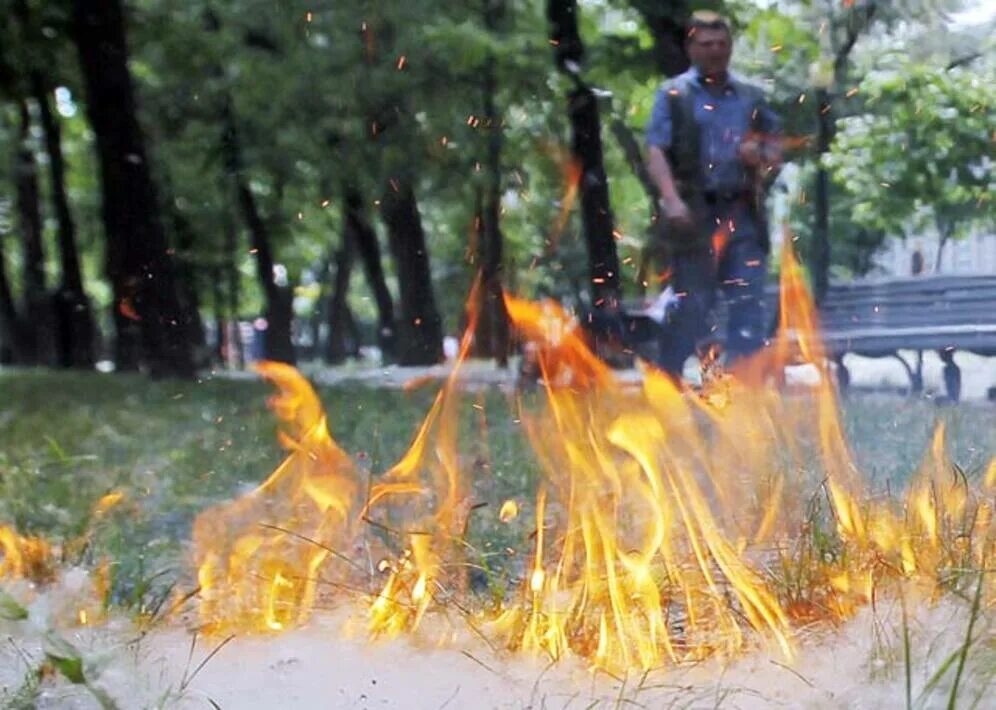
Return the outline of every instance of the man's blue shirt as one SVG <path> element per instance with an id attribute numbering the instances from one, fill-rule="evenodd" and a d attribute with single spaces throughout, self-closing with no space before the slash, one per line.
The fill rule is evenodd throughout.
<path id="1" fill-rule="evenodd" d="M 677 79 L 689 86 L 693 96 L 695 121 L 699 129 L 701 171 L 705 182 L 702 188 L 707 191 L 734 192 L 743 190 L 747 185 L 745 169 L 739 157 L 739 146 L 751 127 L 751 114 L 754 109 L 748 98 L 739 95 L 734 84 L 728 81 L 721 89 L 716 90 L 706 86 L 705 81 L 696 68 L 692 67 Z M 665 149 L 671 148 L 672 136 L 671 102 L 664 88 L 658 90 L 646 134 L 647 144 Z M 780 129 L 780 120 L 765 104 L 755 107 L 759 110 L 758 122 L 762 131 L 771 134 Z"/>

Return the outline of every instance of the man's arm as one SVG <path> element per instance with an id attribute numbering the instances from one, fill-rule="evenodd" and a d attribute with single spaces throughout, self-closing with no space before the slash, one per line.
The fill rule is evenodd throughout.
<path id="1" fill-rule="evenodd" d="M 648 150 L 648 171 L 658 187 L 661 195 L 661 206 L 667 218 L 673 221 L 690 222 L 691 218 L 689 209 L 680 196 L 668 161 L 662 149 L 655 145 L 649 145 Z"/>
<path id="2" fill-rule="evenodd" d="M 679 195 L 671 167 L 664 151 L 671 145 L 673 129 L 671 111 L 671 101 L 667 84 L 657 94 L 647 129 L 648 158 L 647 163 L 648 172 L 661 193 L 660 206 L 669 221 L 690 222 L 690 211 Z"/>

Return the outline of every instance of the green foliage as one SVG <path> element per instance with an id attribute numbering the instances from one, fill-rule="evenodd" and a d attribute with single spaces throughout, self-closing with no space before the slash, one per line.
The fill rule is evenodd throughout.
<path id="1" fill-rule="evenodd" d="M 826 161 L 836 180 L 853 198 L 855 223 L 899 234 L 910 227 L 921 228 L 927 224 L 936 225 L 942 236 L 951 236 L 980 224 L 991 225 L 996 221 L 996 206 L 991 198 L 996 179 L 993 169 L 990 132 L 996 123 L 996 95 L 992 83 L 969 71 L 910 63 L 897 58 L 887 66 L 866 76 L 859 87 L 866 99 L 867 113 L 842 119 L 833 149 Z"/>
<path id="2" fill-rule="evenodd" d="M 233 264 L 240 288 L 240 316 L 254 316 L 262 307 L 255 267 L 222 152 L 222 111 L 230 100 L 244 152 L 245 173 L 274 242 L 277 262 L 285 266 L 297 291 L 296 314 L 308 318 L 329 291 L 327 262 L 340 243 L 343 184 L 357 185 L 376 229 L 378 201 L 393 175 L 412 179 L 426 230 L 434 280 L 448 331 L 456 331 L 473 272 L 473 228 L 478 194 L 490 178 L 482 167 L 491 130 L 483 124 L 487 74 L 494 75 L 493 100 L 500 122 L 502 215 L 507 283 L 524 294 L 572 297 L 585 287 L 585 256 L 576 206 L 560 224 L 566 185 L 565 155 L 570 139 L 565 102 L 567 80 L 554 71 L 544 0 L 393 3 L 352 0 L 317 4 L 303 0 L 132 0 L 126 4 L 131 65 L 155 174 L 177 258 L 188 266 L 204 312 L 210 310 L 219 276 Z M 788 157 L 804 167 L 813 162 L 814 82 L 857 27 L 861 33 L 850 62 L 834 72 L 835 116 L 866 116 L 870 126 L 891 120 L 899 94 L 885 87 L 877 100 L 870 84 L 853 95 L 854 74 L 898 42 L 916 44 L 913 76 L 928 75 L 945 43 L 940 10 L 957 3 L 924 0 L 888 4 L 871 0 L 754 3 L 745 0 L 665 4 L 633 0 L 579 3 L 580 27 L 586 47 L 583 76 L 604 93 L 602 137 L 626 290 L 641 290 L 634 277 L 649 227 L 647 199 L 608 127 L 619 120 L 640 139 L 660 81 L 652 21 L 681 18 L 689 8 L 722 8 L 737 28 L 735 69 L 766 85 L 795 145 Z M 29 24 L 5 23 L 0 32 L 0 154 L 9 156 L 18 134 L 12 99 L 25 94 L 27 77 L 38 68 L 58 87 L 70 198 L 78 229 L 87 287 L 109 330 L 98 176 L 70 31 L 70 3 L 28 0 Z M 891 217 L 866 214 L 878 199 L 849 177 L 854 193 L 835 192 L 832 227 L 838 264 L 850 273 L 861 273 Z M 19 287 L 9 158 L 0 161 L 0 237 L 15 290 Z M 942 161 L 965 152 L 961 128 L 937 132 L 927 124 L 915 137 L 937 142 Z M 373 299 L 356 267 L 349 302 L 361 321 L 374 319 Z M 963 170 L 946 194 L 964 206 L 977 192 Z M 46 239 L 50 273 L 55 270 L 55 219 L 46 206 Z M 967 102 L 992 92 L 987 81 L 962 85 Z M 908 175 L 928 174 L 929 151 L 908 161 Z M 812 202 L 794 210 L 793 221 L 806 231 Z M 395 288 L 394 264 L 385 250 L 388 285 Z M 895 214 L 902 192 L 897 186 L 886 211 Z M 0 0 L 5 17 L 14 17 L 15 0 Z M 969 80 L 980 68 L 968 65 L 954 74 Z M 975 113 L 966 127 L 992 117 Z M 874 173 L 895 169 L 882 163 Z"/>

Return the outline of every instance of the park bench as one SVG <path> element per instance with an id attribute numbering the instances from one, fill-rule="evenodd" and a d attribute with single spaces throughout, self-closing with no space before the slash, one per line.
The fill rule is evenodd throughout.
<path id="1" fill-rule="evenodd" d="M 890 357 L 901 363 L 909 378 L 911 393 L 917 393 L 923 390 L 922 352 L 935 350 L 944 363 L 944 378 L 947 395 L 953 402 L 959 400 L 961 389 L 961 372 L 954 358 L 955 351 L 965 351 L 989 357 L 996 356 L 996 275 L 958 276 L 940 275 L 923 277 L 886 279 L 832 284 L 819 308 L 827 354 L 836 363 L 839 387 L 846 391 L 850 383 L 850 374 L 842 359 L 848 354 L 875 358 Z M 653 360 L 662 326 L 651 320 L 639 304 L 625 304 L 623 320 L 624 340 L 637 356 Z M 725 332 L 725 315 L 720 307 L 710 340 L 721 343 Z M 778 296 L 777 286 L 766 291 L 766 310 L 774 318 Z M 900 354 L 902 350 L 916 352 L 915 360 L 910 362 Z"/>
<path id="2" fill-rule="evenodd" d="M 838 364 L 838 381 L 845 390 L 851 379 L 842 359 L 848 353 L 870 357 L 893 357 L 902 364 L 910 380 L 911 392 L 917 393 L 923 390 L 922 352 L 935 350 L 944 363 L 944 379 L 948 397 L 953 401 L 960 399 L 961 373 L 953 354 L 960 350 L 986 356 L 996 356 L 996 275 L 962 276 L 940 276 L 869 281 L 832 285 L 819 309 L 828 353 Z M 917 352 L 915 362 L 909 362 L 899 353 L 900 349 Z"/>

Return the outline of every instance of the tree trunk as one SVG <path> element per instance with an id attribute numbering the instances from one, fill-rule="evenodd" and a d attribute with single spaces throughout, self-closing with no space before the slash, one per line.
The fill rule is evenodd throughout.
<path id="1" fill-rule="evenodd" d="M 597 98 L 589 87 L 579 87 L 569 95 L 569 112 L 572 128 L 572 151 L 581 164 L 580 191 L 583 231 L 589 255 L 589 268 L 593 306 L 614 308 L 619 298 L 619 262 L 616 248 L 607 177 L 604 169 Z"/>
<path id="2" fill-rule="evenodd" d="M 153 376 L 192 377 L 195 371 L 187 322 L 178 294 L 174 265 L 170 257 L 159 205 L 147 158 L 144 138 L 138 122 L 131 76 L 129 73 L 122 0 L 73 0 L 73 27 L 86 93 L 87 114 L 94 131 L 102 181 L 102 214 L 107 240 L 107 270 L 114 297 L 120 366 L 131 366 L 132 323 L 139 333 L 141 362 Z"/>
<path id="3" fill-rule="evenodd" d="M 211 297 L 214 325 L 215 341 L 209 355 L 212 364 L 217 364 L 223 367 L 227 363 L 226 352 L 226 337 L 227 323 L 225 315 L 225 301 L 223 293 L 223 268 L 217 263 L 211 269 Z"/>
<path id="4" fill-rule="evenodd" d="M 166 202 L 176 246 L 175 258 L 178 296 L 185 315 L 185 321 L 188 327 L 187 337 L 192 346 L 197 364 L 203 366 L 204 350 L 206 342 L 204 323 L 200 311 L 200 302 L 197 287 L 195 257 L 193 251 L 196 238 L 192 225 L 176 206 L 172 199 Z"/>
<path id="5" fill-rule="evenodd" d="M 224 354 L 226 365 L 242 369 L 245 364 L 239 318 L 240 288 L 240 275 L 237 264 L 238 252 L 238 235 L 235 221 L 227 200 L 223 200 L 222 213 L 224 236 L 224 261 L 226 296 L 226 329 L 224 335 L 225 350 Z M 226 178 L 222 183 L 222 195 L 230 194 L 228 188 L 229 182 Z"/>
<path id="6" fill-rule="evenodd" d="M 84 292 L 74 229 L 65 187 L 65 163 L 62 152 L 60 125 L 51 108 L 49 91 L 50 85 L 45 76 L 46 67 L 40 59 L 29 59 L 28 71 L 30 91 L 38 107 L 46 152 L 49 159 L 50 197 L 57 224 L 57 233 L 61 271 L 59 286 L 42 308 L 51 320 L 44 327 L 50 331 L 50 352 L 47 358 L 60 366 L 90 368 L 95 362 L 94 325 L 90 303 Z M 13 15 L 20 26 L 22 39 L 27 46 L 39 47 L 46 42 L 37 24 L 33 23 L 27 0 L 15 0 L 13 7 Z"/>
<path id="7" fill-rule="evenodd" d="M 510 348 L 510 326 L 502 292 L 503 270 L 503 235 L 500 227 L 501 185 L 502 120 L 495 103 L 497 88 L 493 57 L 488 57 L 483 73 L 483 127 L 487 137 L 485 168 L 486 183 L 477 219 L 478 232 L 477 257 L 480 273 L 478 320 L 474 341 L 474 352 L 479 357 L 494 358 L 500 367 L 507 367 Z M 494 33 L 503 5 L 502 0 L 496 0 L 486 6 L 485 26 Z"/>
<path id="8" fill-rule="evenodd" d="M 56 218 L 60 266 L 60 285 L 54 295 L 54 312 L 55 316 L 58 364 L 63 367 L 92 368 L 96 360 L 95 345 L 95 329 L 91 304 L 84 290 L 74 221 L 71 213 L 66 189 L 65 162 L 62 150 L 61 129 L 58 119 L 52 111 L 47 82 L 38 71 L 32 74 L 32 91 L 39 110 L 50 170 L 50 197 Z"/>
<path id="9" fill-rule="evenodd" d="M 240 298 L 239 279 L 239 272 L 233 260 L 226 267 L 228 278 L 228 315 L 226 335 L 226 346 L 227 364 L 241 370 L 245 367 L 245 355 L 242 337 L 239 309 Z"/>
<path id="10" fill-rule="evenodd" d="M 503 278 L 502 247 L 503 237 L 498 224 L 500 203 L 489 196 L 479 195 L 475 223 L 477 240 L 476 257 L 479 264 L 480 284 L 477 307 L 478 317 L 474 339 L 474 353 L 477 357 L 494 358 L 500 367 L 507 367 L 510 348 L 510 325 L 503 297 Z"/>
<path id="11" fill-rule="evenodd" d="M 397 347 L 399 363 L 403 365 L 431 365 L 443 361 L 441 318 L 436 307 L 432 283 L 429 258 L 423 229 L 413 188 L 407 181 L 391 179 L 381 199 L 381 213 L 386 226 L 399 280 L 399 300 L 401 309 Z"/>
<path id="12" fill-rule="evenodd" d="M 685 52 L 685 24 L 690 14 L 690 9 L 686 0 L 674 0 L 665 3 L 658 0 L 631 0 L 630 4 L 642 17 L 653 39 L 653 54 L 656 66 L 663 76 L 672 77 L 682 73 L 689 68 L 689 61 Z"/>
<path id="13" fill-rule="evenodd" d="M 347 186 L 345 190 L 345 219 L 347 223 L 346 230 L 352 235 L 363 266 L 368 285 L 374 297 L 378 313 L 378 343 L 385 361 L 393 359 L 396 355 L 396 329 L 393 300 L 386 282 L 377 234 L 364 215 L 362 197 L 355 188 Z"/>
<path id="14" fill-rule="evenodd" d="M 253 195 L 243 178 L 238 177 L 236 187 L 240 204 L 250 237 L 250 245 L 256 259 L 257 279 L 264 294 L 266 326 L 263 351 L 265 359 L 294 364 L 296 359 L 292 341 L 293 295 L 288 284 L 278 284 L 276 280 L 269 232 L 260 214 Z"/>
<path id="15" fill-rule="evenodd" d="M 359 353 L 356 325 L 348 305 L 347 297 L 354 256 L 354 239 L 350 231 L 350 226 L 348 218 L 344 223 L 342 246 L 335 253 L 334 258 L 335 272 L 332 291 L 329 296 L 326 313 L 329 332 L 325 356 L 326 361 L 332 364 L 338 364 L 350 357 L 354 357 Z"/>
<path id="16" fill-rule="evenodd" d="M 829 224 L 830 198 L 830 180 L 828 170 L 822 165 L 822 157 L 830 151 L 834 130 L 834 120 L 832 114 L 831 97 L 828 90 L 822 88 L 816 90 L 817 124 L 816 151 L 817 169 L 814 194 L 814 216 L 813 239 L 811 258 L 814 298 L 817 304 L 821 303 L 828 289 L 831 258 L 831 250 Z"/>
<path id="17" fill-rule="evenodd" d="M 830 226 L 831 183 L 828 171 L 822 164 L 822 157 L 829 152 L 835 135 L 836 126 L 833 110 L 834 97 L 829 87 L 816 87 L 817 132 L 816 143 L 817 170 L 814 199 L 814 222 L 811 267 L 813 283 L 814 299 L 819 306 L 828 291 L 832 256 Z M 849 56 L 861 34 L 869 29 L 879 6 L 877 0 L 869 0 L 859 7 L 844 11 L 846 20 L 846 27 L 843 39 L 835 49 L 832 74 L 834 87 L 842 86 L 846 79 Z M 832 26 L 828 30 L 832 43 L 835 36 Z"/>
<path id="18" fill-rule="evenodd" d="M 589 258 L 589 273 L 593 307 L 615 309 L 619 298 L 619 264 L 614 235 L 613 217 L 611 211 L 607 177 L 604 169 L 597 95 L 579 78 L 580 64 L 584 50 L 577 23 L 577 8 L 575 0 L 549 0 L 548 15 L 550 22 L 550 39 L 555 48 L 555 61 L 558 67 L 573 79 L 575 87 L 568 96 L 568 113 L 572 129 L 572 153 L 582 169 L 579 184 L 583 230 Z"/>
<path id="19" fill-rule="evenodd" d="M 27 347 L 24 329 L 7 276 L 6 265 L 3 252 L 2 235 L 0 235 L 0 363 L 24 364 L 27 359 Z"/>
<path id="20" fill-rule="evenodd" d="M 260 213 L 253 194 L 246 180 L 239 133 L 230 97 L 226 96 L 222 107 L 222 141 L 226 167 L 234 182 L 238 203 L 249 234 L 251 251 L 255 255 L 257 278 L 264 296 L 266 326 L 263 351 L 265 359 L 293 364 L 296 360 L 292 339 L 293 303 L 293 292 L 287 284 L 278 284 L 275 279 L 274 262 L 269 231 Z"/>
<path id="21" fill-rule="evenodd" d="M 23 314 L 25 358 L 31 364 L 54 365 L 55 340 L 53 319 L 45 281 L 45 262 L 43 244 L 43 227 L 41 214 L 37 164 L 34 151 L 30 143 L 31 121 L 27 103 L 23 100 L 18 100 L 21 125 L 14 170 L 16 191 L 16 208 L 22 248 L 23 300 Z"/>
<path id="22" fill-rule="evenodd" d="M 942 270 L 944 249 L 951 237 L 953 229 L 947 225 L 943 224 L 941 220 L 936 220 L 939 238 L 938 249 L 933 273 L 940 274 Z"/>

